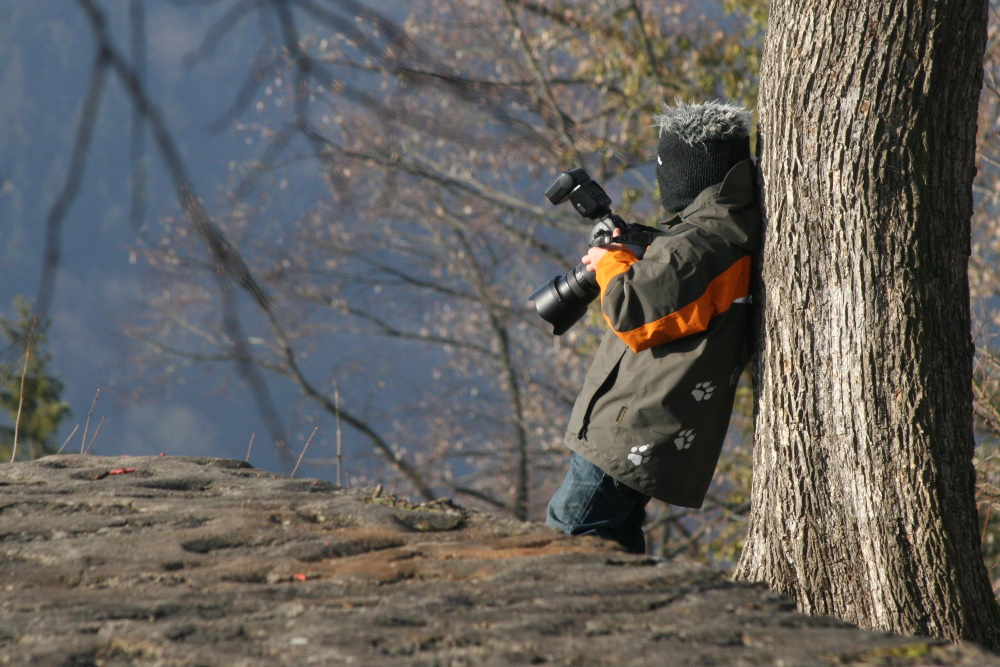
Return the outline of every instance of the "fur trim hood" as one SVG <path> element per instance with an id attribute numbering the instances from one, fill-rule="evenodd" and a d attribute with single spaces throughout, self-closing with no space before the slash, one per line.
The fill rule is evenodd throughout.
<path id="1" fill-rule="evenodd" d="M 665 106 L 662 114 L 654 116 L 654 126 L 658 127 L 660 136 L 671 133 L 688 144 L 702 143 L 729 139 L 750 137 L 751 112 L 746 108 L 731 104 L 719 102 L 708 102 L 698 105 L 679 103 L 673 107 Z"/>

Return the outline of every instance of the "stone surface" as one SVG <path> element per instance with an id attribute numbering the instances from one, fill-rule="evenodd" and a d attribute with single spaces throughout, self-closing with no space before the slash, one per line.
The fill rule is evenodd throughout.
<path id="1" fill-rule="evenodd" d="M 22 665 L 487 665 L 999 665 L 1000 659 L 973 646 L 863 631 L 833 619 L 804 617 L 787 601 L 762 587 L 732 582 L 722 574 L 689 562 L 668 562 L 622 553 L 597 538 L 569 538 L 545 527 L 458 508 L 449 503 L 413 504 L 366 489 L 340 489 L 327 483 L 262 472 L 240 461 L 200 458 L 117 458 L 71 455 L 0 466 L 0 587 L 0 663 Z"/>

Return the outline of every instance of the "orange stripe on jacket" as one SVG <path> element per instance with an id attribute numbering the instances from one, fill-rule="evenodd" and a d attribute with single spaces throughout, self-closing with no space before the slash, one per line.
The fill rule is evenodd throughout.
<path id="1" fill-rule="evenodd" d="M 627 271 L 630 266 L 639 260 L 630 250 L 624 248 L 616 250 L 609 250 L 598 262 L 596 268 L 596 274 L 597 280 L 602 289 L 602 299 L 603 297 L 603 290 L 608 284 L 612 278 Z"/>
<path id="2" fill-rule="evenodd" d="M 713 317 L 728 310 L 734 301 L 749 294 L 751 262 L 751 257 L 747 255 L 737 261 L 724 272 L 711 281 L 702 295 L 691 303 L 655 321 L 626 332 L 615 332 L 632 350 L 636 352 L 706 330 Z M 599 263 L 597 268 L 599 284 L 606 286 L 611 279 L 627 270 L 637 260 L 629 253 L 609 252 Z M 612 328 L 610 319 L 605 314 L 605 319 Z"/>

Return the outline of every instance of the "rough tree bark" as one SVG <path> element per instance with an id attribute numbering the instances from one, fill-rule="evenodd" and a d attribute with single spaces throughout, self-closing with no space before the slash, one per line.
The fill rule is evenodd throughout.
<path id="1" fill-rule="evenodd" d="M 986 0 L 774 0 L 761 71 L 760 116 L 766 230 L 757 289 L 759 307 L 753 509 L 737 578 L 766 582 L 795 600 L 804 612 L 838 616 L 866 627 L 976 641 L 1000 650 L 1000 615 L 981 556 L 974 489 L 969 292 L 967 279 L 976 123 L 988 5 Z"/>

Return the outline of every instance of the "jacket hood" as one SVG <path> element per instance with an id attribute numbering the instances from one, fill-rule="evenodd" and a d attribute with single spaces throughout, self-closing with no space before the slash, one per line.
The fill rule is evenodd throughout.
<path id="1" fill-rule="evenodd" d="M 690 205 L 673 217 L 659 223 L 667 227 L 681 223 L 688 223 L 718 235 L 752 253 L 758 250 L 760 242 L 760 215 L 756 190 L 756 172 L 751 160 L 747 159 L 740 162 L 731 169 L 721 183 L 709 187 L 702 191 Z"/>

